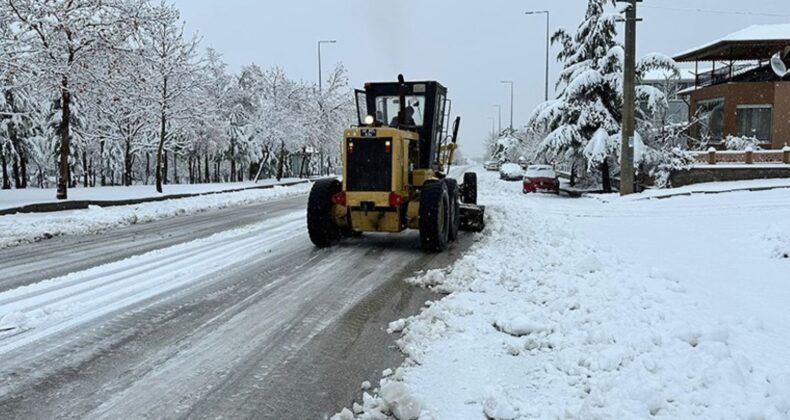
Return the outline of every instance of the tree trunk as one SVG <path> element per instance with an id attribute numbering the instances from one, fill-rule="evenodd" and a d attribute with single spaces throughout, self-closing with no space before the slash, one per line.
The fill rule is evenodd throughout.
<path id="1" fill-rule="evenodd" d="M 83 149 L 82 156 L 82 160 L 83 182 L 83 187 L 86 188 L 88 187 L 89 181 L 88 171 L 87 152 Z"/>
<path id="2" fill-rule="evenodd" d="M 15 188 L 19 189 L 20 185 L 18 156 L 14 155 L 12 158 L 12 177 L 14 181 L 14 184 Z"/>
<path id="3" fill-rule="evenodd" d="M 576 171 L 576 165 L 574 162 L 571 167 L 570 184 L 572 187 L 576 185 L 576 176 L 577 178 Z"/>
<path id="4" fill-rule="evenodd" d="M 205 183 L 210 183 L 210 172 L 209 159 L 208 152 L 206 152 L 205 157 Z"/>
<path id="5" fill-rule="evenodd" d="M 230 181 L 232 182 L 236 182 L 237 178 L 236 177 L 236 163 L 235 148 L 236 150 L 235 143 L 235 138 L 233 137 L 231 138 L 230 153 L 230 169 L 231 177 Z"/>
<path id="6" fill-rule="evenodd" d="M 146 176 L 145 183 L 147 186 L 150 181 L 150 154 L 147 150 L 145 154 L 146 158 Z"/>
<path id="7" fill-rule="evenodd" d="M 23 154 L 22 153 L 20 158 L 21 180 L 21 185 L 17 188 L 26 189 L 28 186 L 27 163 L 27 157 Z"/>
<path id="8" fill-rule="evenodd" d="M 610 170 L 609 159 L 605 158 L 601 165 L 600 169 L 602 173 L 602 177 L 603 191 L 606 193 L 612 193 L 612 188 Z"/>
<path id="9" fill-rule="evenodd" d="M 278 167 L 276 179 L 279 181 L 283 178 L 284 167 L 285 151 L 285 146 L 283 141 L 281 145 L 280 157 L 278 163 Z"/>
<path id="10" fill-rule="evenodd" d="M 157 150 L 156 179 L 156 189 L 159 194 L 163 192 L 162 184 L 163 185 L 162 161 L 163 153 L 167 132 L 166 133 L 167 125 L 167 116 L 163 107 L 160 117 L 160 130 L 159 141 Z M 163 93 L 162 98 L 167 97 L 167 77 L 164 78 Z"/>
<path id="11" fill-rule="evenodd" d="M 133 158 L 131 150 L 131 139 L 126 139 L 125 143 L 124 158 L 124 185 L 128 187 L 132 185 Z"/>
<path id="12" fill-rule="evenodd" d="M 169 154 L 167 150 L 164 150 L 163 163 L 163 182 L 166 186 L 169 182 L 170 184 L 169 175 Z"/>
<path id="13" fill-rule="evenodd" d="M 61 102 L 62 109 L 60 126 L 59 124 L 60 144 L 59 174 L 56 198 L 59 200 L 66 200 L 68 197 L 68 185 L 70 178 L 69 164 L 70 144 L 70 129 L 71 107 L 71 95 L 69 89 L 69 82 L 67 77 L 63 77 L 61 84 Z"/>
<path id="14" fill-rule="evenodd" d="M 173 154 L 173 171 L 174 173 L 173 184 L 179 184 L 178 169 L 177 160 L 178 162 L 178 157 L 177 148 L 174 148 Z"/>
<path id="15" fill-rule="evenodd" d="M 99 170 L 100 174 L 100 185 L 105 187 L 106 183 L 105 167 L 104 153 L 105 141 L 101 139 L 100 144 L 100 154 L 99 158 L 100 166 Z"/>
<path id="16" fill-rule="evenodd" d="M 11 186 L 7 169 L 7 163 L 6 159 L 5 154 L 1 149 L 0 152 L 0 164 L 2 167 L 2 173 L 3 177 L 2 190 L 10 190 Z"/>

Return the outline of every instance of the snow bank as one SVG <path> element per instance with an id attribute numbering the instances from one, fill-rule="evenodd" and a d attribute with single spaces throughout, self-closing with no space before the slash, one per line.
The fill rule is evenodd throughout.
<path id="1" fill-rule="evenodd" d="M 300 184 L 295 186 L 250 190 L 232 193 L 210 195 L 127 206 L 102 208 L 94 206 L 85 210 L 68 211 L 52 213 L 21 214 L 0 216 L 0 249 L 22 243 L 31 242 L 63 235 L 92 234 L 106 231 L 118 227 L 164 219 L 177 216 L 236 206 L 246 205 L 273 199 L 305 194 L 311 189 L 311 184 Z"/>
<path id="2" fill-rule="evenodd" d="M 786 278 L 790 265 L 748 244 L 763 236 L 767 246 L 790 232 L 773 230 L 775 237 L 764 234 L 790 203 L 790 192 L 741 193 L 753 196 L 709 196 L 663 201 L 622 201 L 607 204 L 593 199 L 570 200 L 549 196 L 521 196 L 515 187 L 480 172 L 481 203 L 488 205 L 488 235 L 449 270 L 431 271 L 411 281 L 453 293 L 390 329 L 404 331 L 397 343 L 409 359 L 393 376 L 382 381 L 380 391 L 393 382 L 422 402 L 421 419 L 489 418 L 494 419 L 559 418 L 713 418 L 786 419 L 790 414 L 790 332 L 786 327 L 786 304 L 790 291 Z M 364 395 L 361 410 L 347 419 L 392 419 L 381 391 Z M 727 223 L 720 236 L 706 237 L 696 224 Z M 733 229 L 733 220 L 741 221 L 741 229 Z"/>
<path id="3" fill-rule="evenodd" d="M 69 201 L 83 201 L 124 200 L 148 198 L 160 196 L 152 185 L 135 185 L 130 187 L 120 186 L 112 186 L 89 188 L 75 188 L 69 189 Z M 164 185 L 164 193 L 169 195 L 188 194 L 199 194 L 233 190 L 279 184 L 275 179 L 267 179 L 257 183 L 251 182 L 198 184 L 174 184 Z M 28 188 L 21 190 L 0 190 L 0 209 L 14 208 L 32 204 L 59 202 L 55 199 L 56 191 L 51 189 Z M 283 183 L 299 181 L 295 178 L 282 179 Z"/>

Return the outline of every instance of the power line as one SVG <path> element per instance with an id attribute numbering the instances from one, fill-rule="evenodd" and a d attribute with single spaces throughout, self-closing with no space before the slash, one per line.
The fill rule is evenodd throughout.
<path id="1" fill-rule="evenodd" d="M 760 12 L 731 11 L 708 9 L 694 8 L 683 8 L 649 5 L 641 5 L 642 8 L 658 9 L 665 10 L 689 12 L 704 13 L 728 15 L 756 16 L 765 17 L 778 17 L 785 18 L 790 17 L 790 15 L 786 14 L 758 13 Z"/>

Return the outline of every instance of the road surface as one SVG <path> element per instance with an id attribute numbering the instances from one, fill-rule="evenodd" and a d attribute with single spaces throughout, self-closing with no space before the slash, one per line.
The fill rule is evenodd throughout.
<path id="1" fill-rule="evenodd" d="M 329 250 L 315 250 L 307 237 L 305 223 L 306 196 L 127 227 L 100 235 L 59 238 L 0 251 L 0 316 L 7 315 L 0 322 L 0 418 L 249 418 L 296 419 L 327 418 L 359 396 L 359 383 L 377 378 L 383 368 L 398 366 L 402 357 L 394 345 L 394 338 L 383 332 L 390 321 L 416 313 L 426 300 L 436 297 L 427 291 L 407 286 L 402 280 L 420 270 L 447 266 L 475 240 L 468 234 L 445 255 L 424 255 L 415 232 L 398 235 L 367 235 Z"/>

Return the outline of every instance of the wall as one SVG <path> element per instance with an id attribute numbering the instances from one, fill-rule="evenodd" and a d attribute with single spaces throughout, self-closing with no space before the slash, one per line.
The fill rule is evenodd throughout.
<path id="1" fill-rule="evenodd" d="M 777 149 L 783 148 L 785 144 L 790 145 L 790 82 L 776 82 L 775 87 L 774 114 L 773 112 L 774 124 L 774 128 L 773 147 Z"/>
<path id="2" fill-rule="evenodd" d="M 790 82 L 743 82 L 741 83 L 728 83 L 706 87 L 691 93 L 691 102 L 690 114 L 692 118 L 696 114 L 698 101 L 717 98 L 725 98 L 724 124 L 724 136 L 731 135 L 737 135 L 737 125 L 736 110 L 738 105 L 750 105 L 769 104 L 773 106 L 773 119 L 772 148 L 781 148 L 785 142 L 790 142 Z"/>
<path id="3" fill-rule="evenodd" d="M 773 168 L 759 167 L 753 168 L 733 167 L 735 168 L 718 167 L 697 167 L 687 170 L 673 172 L 670 177 L 670 182 L 673 188 L 681 187 L 687 185 L 710 182 L 747 180 L 760 179 L 785 178 L 790 178 L 790 165 L 778 165 Z"/>

